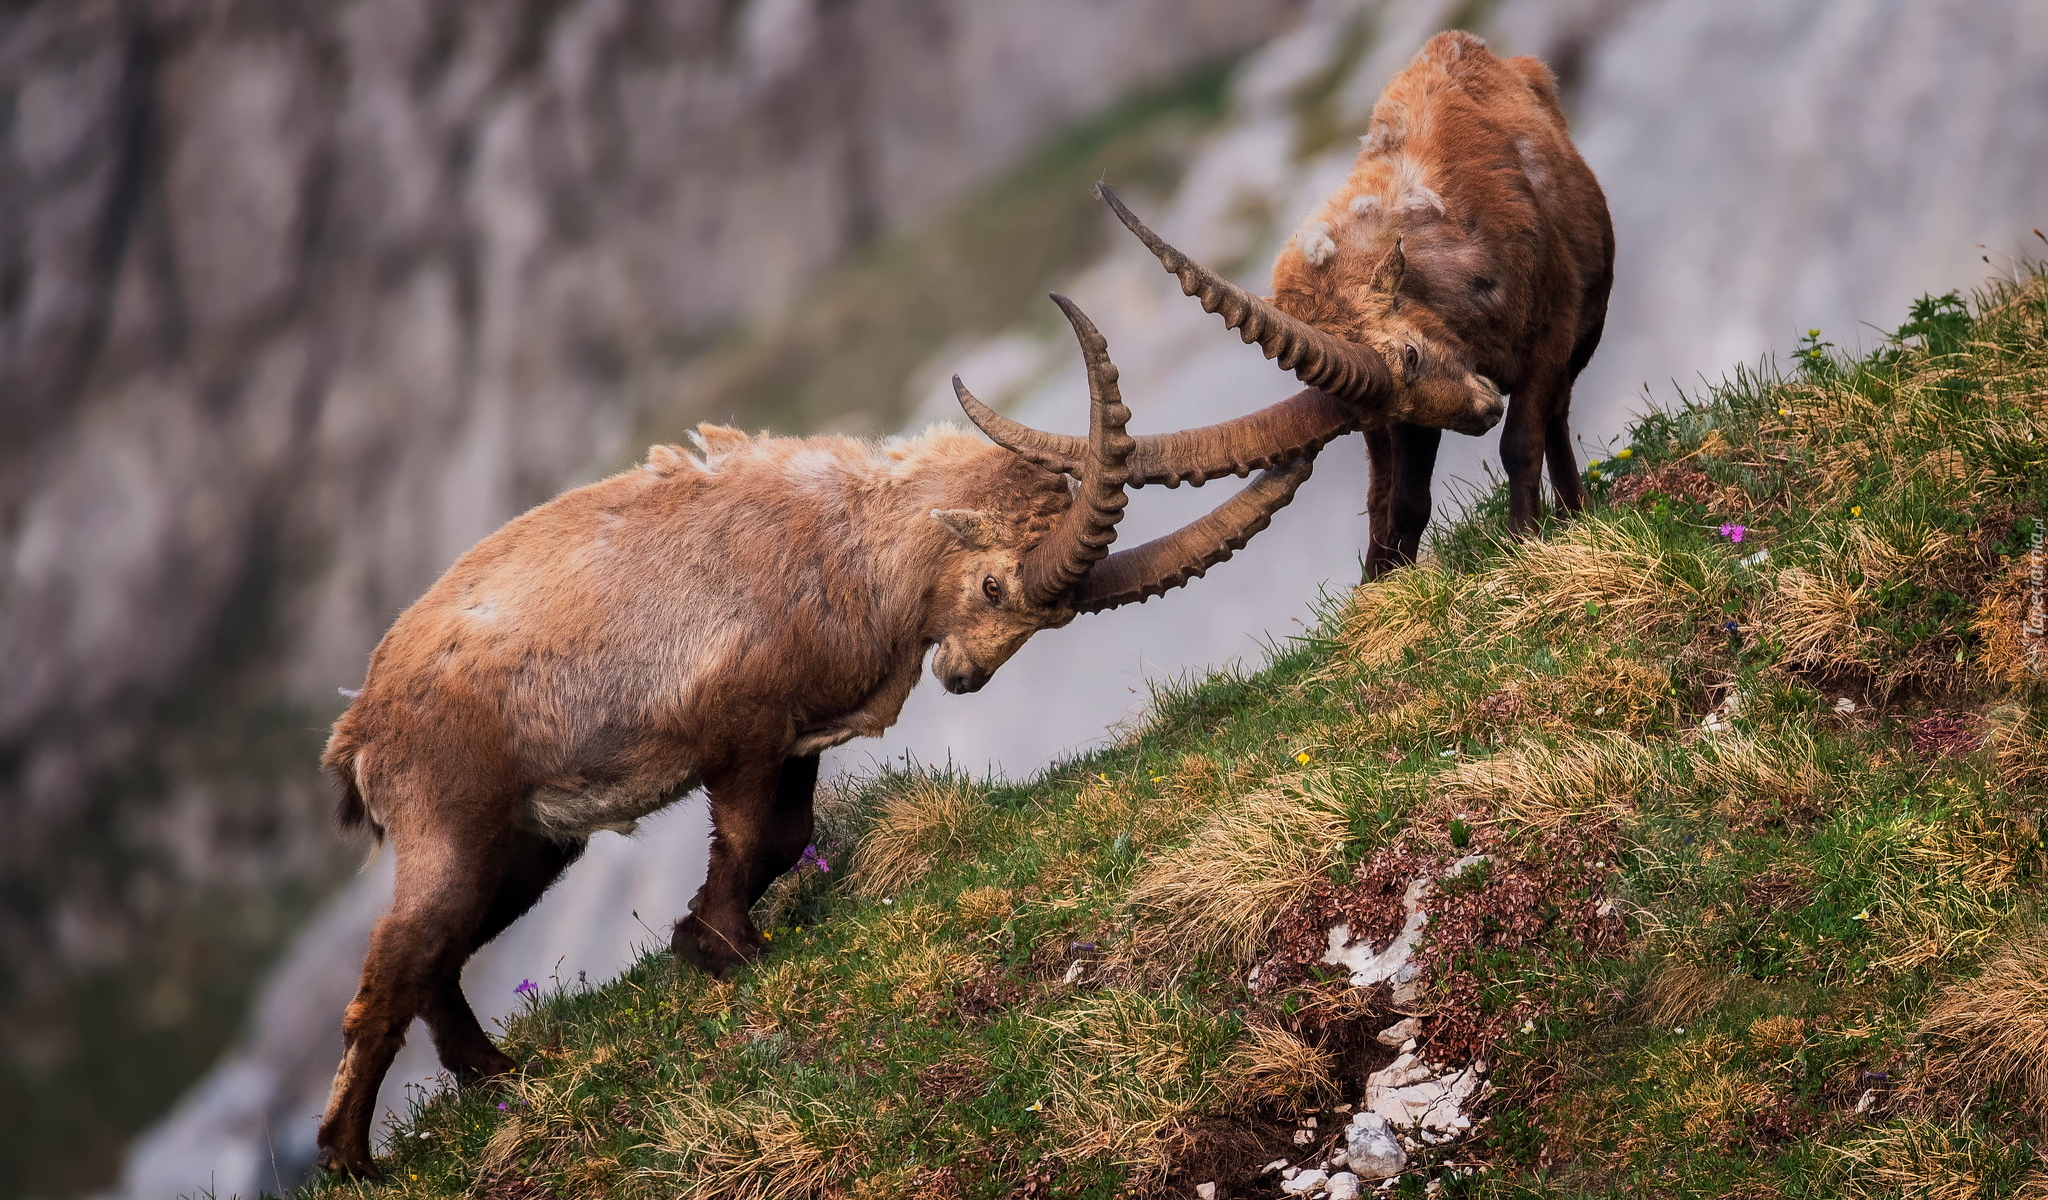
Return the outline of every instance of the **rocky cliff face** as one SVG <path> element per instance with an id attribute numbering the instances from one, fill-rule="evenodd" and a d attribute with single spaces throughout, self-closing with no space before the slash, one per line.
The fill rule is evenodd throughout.
<path id="1" fill-rule="evenodd" d="M 663 400 L 693 355 L 724 332 L 780 308 L 825 264 L 952 201 L 1050 129 L 1129 90 L 1263 38 L 1298 0 L 692 0 L 245 2 L 238 0 L 44 0 L 0 14 L 0 679 L 0 874 L 8 899 L 0 915 L 0 1004 L 39 1015 L 7 1032 L 0 1094 L 27 1097 L 85 1053 L 68 990 L 85 972 L 118 970 L 153 952 L 170 913 L 255 895 L 254 916 L 286 883 L 323 884 L 338 865 L 310 768 L 320 728 L 388 620 L 467 545 L 525 506 L 620 462 L 628 431 Z M 186 990 L 155 1009 L 162 1029 L 232 998 Z"/>

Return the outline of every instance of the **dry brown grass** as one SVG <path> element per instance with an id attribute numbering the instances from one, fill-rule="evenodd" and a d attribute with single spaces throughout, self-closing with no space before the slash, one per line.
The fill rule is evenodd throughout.
<path id="1" fill-rule="evenodd" d="M 2014 685 L 2036 685 L 2048 682 L 2048 636 L 2029 624 L 2034 598 L 2030 562 L 2023 556 L 2002 573 L 1980 603 L 1971 626 L 1977 638 L 1976 658 L 1979 668 L 1993 680 Z"/>
<path id="2" fill-rule="evenodd" d="M 1407 648 L 1444 631 L 1449 608 L 1460 587 L 1461 580 L 1427 560 L 1357 588 L 1341 624 L 1338 640 L 1348 658 L 1360 667 L 1380 668 L 1397 660 Z"/>
<path id="3" fill-rule="evenodd" d="M 642 1175 L 690 1200 L 774 1200 L 822 1195 L 830 1184 L 855 1176 L 863 1159 L 863 1131 L 857 1122 L 818 1101 L 800 1101 L 786 1108 L 773 1097 L 756 1093 L 732 1102 L 715 1102 L 696 1090 L 679 1093 L 659 1115 L 650 1146 L 677 1159 L 676 1167 L 643 1168 Z"/>
<path id="4" fill-rule="evenodd" d="M 1142 992 L 1112 988 L 1087 996 L 1040 1020 L 1036 1042 L 1051 1093 L 1046 1102 L 1046 1118 L 1061 1140 L 1058 1157 L 1106 1154 L 1145 1173 L 1164 1165 L 1162 1136 L 1187 1117 L 1218 1103 L 1219 1092 L 1212 1077 L 1196 1081 L 1194 1068 L 1201 1045 L 1215 1035 L 1209 1018 L 1184 1006 Z"/>
<path id="5" fill-rule="evenodd" d="M 2014 1089 L 2031 1098 L 2037 1112 L 2048 1103 L 2048 931 L 2036 926 L 2021 931 L 1990 959 L 1978 975 L 1946 986 L 1926 1011 L 1919 1032 L 1929 1045 L 1925 1079 L 1930 1087 L 1954 1097 L 1996 1086 Z"/>
<path id="6" fill-rule="evenodd" d="M 1778 573 L 1772 591 L 1763 602 L 1760 620 L 1783 642 L 1785 662 L 1806 669 L 1852 669 L 1873 674 L 1879 663 L 1862 636 L 1860 623 L 1875 607 L 1864 584 L 1851 584 L 1841 575 L 1795 567 Z"/>
<path id="7" fill-rule="evenodd" d="M 1824 1147 L 1837 1156 L 1836 1185 L 1841 1196 L 1857 1200 L 1977 1200 L 1993 1194 L 1992 1185 L 1999 1174 L 2003 1147 L 1992 1147 L 1960 1127 L 1908 1118 L 1878 1127 L 1866 1135 L 1842 1145 Z M 2005 1195 L 2037 1200 L 2048 1193 L 2038 1173 Z"/>
<path id="8" fill-rule="evenodd" d="M 987 813 L 983 794 L 959 778 L 926 774 L 881 797 L 871 822 L 853 855 L 849 883 L 855 894 L 872 899 L 892 897 L 924 877 L 944 853 L 966 851 L 975 825 Z"/>
<path id="9" fill-rule="evenodd" d="M 2010 703 L 1990 712 L 1986 739 L 2001 783 L 2010 790 L 2017 792 L 2048 787 L 2048 722 L 2037 704 Z"/>
<path id="10" fill-rule="evenodd" d="M 1695 781 L 1707 791 L 1715 809 L 1728 813 L 1735 808 L 1755 809 L 1772 805 L 1803 806 L 1816 803 L 1829 793 L 1828 773 L 1820 761 L 1820 746 L 1809 730 L 1788 726 L 1766 735 L 1728 734 L 1698 742 L 1693 767 Z"/>
<path id="11" fill-rule="evenodd" d="M 1807 1024 L 1802 1018 L 1785 1014 L 1757 1018 L 1750 1023 L 1744 1032 L 1744 1040 L 1751 1050 L 1760 1054 L 1780 1054 L 1803 1045 L 1807 1037 Z"/>
<path id="12" fill-rule="evenodd" d="M 1509 747 L 1487 759 L 1465 763 L 1437 777 L 1431 784 L 1431 797 L 1554 834 L 1575 825 L 1625 821 L 1636 812 L 1632 792 L 1657 778 L 1658 760 L 1643 744 L 1624 735 L 1602 733 L 1553 745 L 1531 740 Z"/>
<path id="13" fill-rule="evenodd" d="M 1725 967 L 1680 957 L 1670 957 L 1661 962 L 1645 982 L 1637 1001 L 1637 1007 L 1646 1023 L 1658 1026 L 1675 1026 L 1692 1020 L 1722 1003 L 1732 990 L 1733 980 Z"/>
<path id="14" fill-rule="evenodd" d="M 984 886 L 964 890 L 955 901 L 955 911 L 962 923 L 970 927 L 982 927 L 997 919 L 1009 915 L 1015 899 L 1007 888 Z"/>
<path id="15" fill-rule="evenodd" d="M 1911 583 L 1930 591 L 1972 592 L 1977 588 L 1975 554 L 1968 541 L 1954 533 L 1916 522 L 1852 521 L 1841 545 L 1826 565 L 1813 569 L 1794 567 L 1780 572 L 1760 607 L 1758 623 L 1783 642 L 1786 665 L 1827 675 L 1853 673 L 1869 676 L 1872 690 L 1883 697 L 1913 678 L 1952 683 L 1960 674 L 1952 644 L 1937 638 L 1905 644 L 1881 626 L 1876 596 L 1881 586 Z"/>
<path id="16" fill-rule="evenodd" d="M 1975 952 L 2009 921 L 2011 904 L 2036 861 L 2040 838 L 2038 825 L 2021 814 L 1981 813 L 1938 819 L 1903 817 L 1863 831 L 1853 843 L 1856 856 L 1875 868 L 1871 925 L 1885 951 L 1875 965 L 1890 971 L 1912 970 L 1939 960 Z"/>
<path id="17" fill-rule="evenodd" d="M 1221 1073 L 1231 1106 L 1241 1108 L 1276 1103 L 1299 1106 L 1317 1095 L 1334 1090 L 1337 1061 L 1330 1052 L 1309 1044 L 1284 1029 L 1257 1024 L 1226 1060 Z"/>
<path id="18" fill-rule="evenodd" d="M 1492 600 L 1499 610 L 1485 615 L 1459 608 L 1459 617 L 1515 631 L 1554 617 L 1588 621 L 1587 605 L 1594 605 L 1592 619 L 1609 632 L 1642 633 L 1686 619 L 1698 609 L 1704 596 L 1699 580 L 1705 581 L 1707 591 L 1718 595 L 1735 570 L 1730 558 L 1702 558 L 1666 549 L 1637 512 L 1623 512 L 1607 520 L 1586 520 L 1545 541 L 1527 543 L 1500 565 L 1479 576 L 1474 590 Z"/>
<path id="19" fill-rule="evenodd" d="M 1276 915 L 1304 894 L 1341 839 L 1345 825 L 1340 800 L 1328 794 L 1329 782 L 1296 775 L 1262 790 L 1226 800 L 1213 810 L 1186 845 L 1159 853 L 1134 880 L 1126 904 L 1142 919 L 1117 956 L 1123 966 L 1152 973 L 1185 969 L 1199 953 L 1216 953 L 1235 963 L 1249 964 L 1256 956 Z"/>

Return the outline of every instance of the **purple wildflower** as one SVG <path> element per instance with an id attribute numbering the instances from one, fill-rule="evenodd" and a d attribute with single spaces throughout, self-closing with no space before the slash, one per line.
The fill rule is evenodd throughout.
<path id="1" fill-rule="evenodd" d="M 822 873 L 829 873 L 831 868 L 829 859 L 820 853 L 814 844 L 805 846 L 798 868 L 813 868 Z"/>
<path id="2" fill-rule="evenodd" d="M 529 979 L 522 979 L 521 983 L 514 988 L 516 994 L 525 995 L 533 994 L 538 992 L 538 985 L 533 981 Z"/>
<path id="3" fill-rule="evenodd" d="M 1747 529 L 1739 524 L 1728 523 L 1721 526 L 1719 532 L 1733 543 L 1738 544 L 1742 542 Z"/>
<path id="4" fill-rule="evenodd" d="M 507 1111 L 507 1104 L 501 1101 L 497 1105 L 498 1110 L 503 1111 Z"/>

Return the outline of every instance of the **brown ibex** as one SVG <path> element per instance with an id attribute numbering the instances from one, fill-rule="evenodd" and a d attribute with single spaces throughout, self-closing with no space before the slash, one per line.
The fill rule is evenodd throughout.
<path id="1" fill-rule="evenodd" d="M 465 960 L 530 908 L 598 830 L 622 830 L 701 785 L 709 791 L 713 831 L 708 878 L 672 934 L 677 956 L 722 974 L 766 947 L 748 911 L 813 836 L 812 800 L 820 750 L 891 726 L 933 645 L 932 670 L 950 692 L 974 692 L 1036 631 L 1175 588 L 1244 545 L 1308 476 L 1317 440 L 1289 434 L 1290 413 L 1266 413 L 1191 434 L 1131 438 L 1104 340 L 1078 308 L 1056 296 L 1080 338 L 1091 391 L 1091 430 L 1075 460 L 1046 467 L 950 427 L 879 445 L 848 438 L 777 438 L 706 426 L 698 434 L 701 457 L 657 446 L 644 466 L 567 493 L 521 516 L 475 546 L 395 622 L 373 654 L 363 689 L 336 725 L 323 761 L 342 786 L 341 819 L 391 841 L 398 862 L 393 906 L 374 929 L 359 988 L 344 1017 L 345 1051 L 318 1136 L 324 1166 L 376 1177 L 369 1139 L 376 1092 L 415 1014 L 426 1021 L 444 1067 L 468 1082 L 514 1066 L 484 1033 L 459 987 Z M 1109 555 L 1131 476 L 1167 473 L 1175 455 L 1206 471 L 1245 439 L 1298 447 L 1207 517 L 1143 546 Z"/>
<path id="2" fill-rule="evenodd" d="M 1302 379 L 1338 400 L 1365 433 L 1370 465 L 1368 578 L 1414 558 L 1429 519 L 1431 479 L 1442 429 L 1482 433 L 1499 414 L 1499 392 L 1511 395 L 1500 445 L 1510 491 L 1509 528 L 1523 536 L 1537 524 L 1544 459 L 1561 509 L 1575 514 L 1585 502 L 1567 427 L 1571 388 L 1600 341 L 1612 277 L 1614 234 L 1603 192 L 1570 140 L 1551 71 L 1534 57 L 1498 59 L 1472 34 L 1446 31 L 1433 37 L 1381 95 L 1349 178 L 1299 228 L 1274 262 L 1271 299 L 1259 299 L 1194 262 L 1148 229 L 1105 188 L 1104 198 L 1193 296 Z"/>

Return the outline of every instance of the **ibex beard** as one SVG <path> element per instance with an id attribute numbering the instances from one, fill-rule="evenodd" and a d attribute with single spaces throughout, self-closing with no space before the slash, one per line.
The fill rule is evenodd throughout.
<path id="1" fill-rule="evenodd" d="M 1161 438 L 1131 438 L 1105 343 L 1080 310 L 1057 296 L 1079 335 L 1091 382 L 1091 431 L 1070 460 L 1050 465 L 952 428 L 877 444 L 848 438 L 774 438 L 703 426 L 695 453 L 655 446 L 645 465 L 564 495 L 514 520 L 469 551 L 393 625 L 373 654 L 363 689 L 336 726 L 323 761 L 341 785 L 340 819 L 392 843 L 398 866 L 392 907 L 374 929 L 359 988 L 343 1019 L 345 1049 L 318 1137 L 323 1166 L 376 1178 L 369 1140 L 377 1090 L 415 1015 L 426 1021 L 443 1065 L 466 1084 L 515 1066 L 483 1031 L 459 987 L 464 962 L 530 908 L 600 830 L 622 831 L 702 785 L 709 793 L 713 832 L 707 879 L 671 939 L 677 957 L 721 975 L 766 949 L 748 911 L 811 839 L 819 752 L 855 737 L 878 735 L 895 722 L 930 650 L 934 675 L 953 693 L 976 691 L 1036 631 L 1178 586 L 1244 545 L 1308 476 L 1314 447 L 1288 458 L 1198 523 L 1137 549 L 1110 554 L 1133 458 L 1163 462 Z M 1163 450 L 1193 454 L 1191 470 L 1215 474 L 1218 451 L 1170 434 Z"/>

